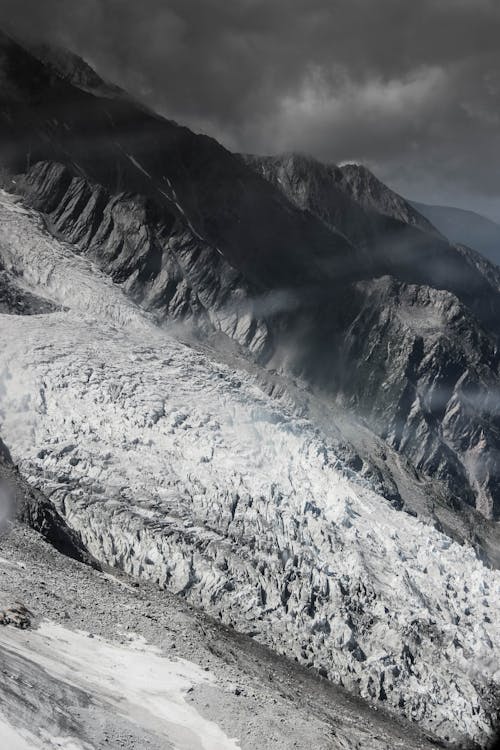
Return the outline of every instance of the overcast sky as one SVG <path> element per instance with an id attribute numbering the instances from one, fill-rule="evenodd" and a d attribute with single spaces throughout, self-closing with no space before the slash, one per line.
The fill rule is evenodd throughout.
<path id="1" fill-rule="evenodd" d="M 381 178 L 410 198 L 474 208 L 500 221 L 500 0 L 133 0 L 0 0 L 0 21 L 15 31 L 67 45 L 88 59 L 104 75 L 143 98 L 163 114 L 212 135 L 232 149 L 262 153 L 298 150 L 328 161 L 358 160 L 370 165 Z"/>

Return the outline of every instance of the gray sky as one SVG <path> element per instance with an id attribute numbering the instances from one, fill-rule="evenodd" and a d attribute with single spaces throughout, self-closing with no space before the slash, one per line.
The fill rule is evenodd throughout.
<path id="1" fill-rule="evenodd" d="M 380 177 L 412 199 L 470 207 L 500 221 L 500 0 L 134 0 L 0 0 L 0 22 L 18 32 L 65 44 L 88 59 L 100 73 L 138 95 L 163 114 L 214 136 L 232 149 L 264 153 L 299 150 L 329 161 L 358 160 L 370 165 Z"/>

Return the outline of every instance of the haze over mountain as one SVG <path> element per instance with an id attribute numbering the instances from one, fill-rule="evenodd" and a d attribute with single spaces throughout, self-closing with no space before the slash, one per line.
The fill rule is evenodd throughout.
<path id="1" fill-rule="evenodd" d="M 360 165 L 335 166 L 298 154 L 264 157 L 233 154 L 216 141 L 162 117 L 103 80 L 73 54 L 42 52 L 0 35 L 0 156 L 3 190 L 0 195 L 1 349 L 0 407 L 2 466 L 18 487 L 25 479 L 38 493 L 20 517 L 75 557 L 155 583 L 216 619 L 387 711 L 382 747 L 394 746 L 399 719 L 414 722 L 418 748 L 432 741 L 487 745 L 498 717 L 500 630 L 500 511 L 498 395 L 500 391 L 500 276 L 497 268 L 467 248 L 455 245 L 411 205 Z M 53 674 L 61 677 L 49 626 L 38 634 Z M 360 733 L 343 731 L 323 747 L 357 747 Z M 85 721 L 77 738 L 96 750 L 105 735 L 86 734 Z M 26 658 L 26 645 L 6 639 L 0 647 Z M 213 742 L 236 743 L 221 729 L 219 712 Z M 37 722 L 32 747 L 42 746 L 44 730 Z M 28 710 L 17 729 L 28 730 L 35 720 Z M 242 747 L 255 746 L 255 736 L 237 738 Z M 376 747 L 378 729 L 361 739 Z M 167 721 L 154 741 L 170 737 Z"/>
<path id="2" fill-rule="evenodd" d="M 478 251 L 485 257 L 496 264 L 500 265 L 500 225 L 474 212 L 447 206 L 436 206 L 417 203 L 413 203 L 414 208 L 424 216 L 452 242 L 464 244 Z"/>

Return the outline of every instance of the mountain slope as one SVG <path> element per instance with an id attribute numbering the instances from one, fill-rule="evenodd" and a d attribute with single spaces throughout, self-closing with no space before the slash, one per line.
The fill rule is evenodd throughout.
<path id="1" fill-rule="evenodd" d="M 300 279 L 319 279 L 325 270 L 334 271 L 337 256 L 341 260 L 352 251 L 349 244 L 342 238 L 324 230 L 320 224 L 292 208 L 279 193 L 242 164 L 240 160 L 208 137 L 195 135 L 188 130 L 142 109 L 129 100 L 96 97 L 73 86 L 5 36 L 0 61 L 3 70 L 2 105 L 0 132 L 7 147 L 1 154 L 4 167 L 16 172 L 25 171 L 26 164 L 46 160 L 63 163 L 75 174 L 86 177 L 112 193 L 126 192 L 147 197 L 152 212 L 165 218 L 167 225 L 179 218 L 195 235 L 199 235 L 231 265 L 259 283 L 296 283 Z M 309 252 L 306 264 L 302 252 L 305 245 Z"/>
<path id="2" fill-rule="evenodd" d="M 388 264 L 378 264 L 378 280 L 361 282 L 350 288 L 349 299 L 344 301 L 345 323 L 332 341 L 333 311 L 316 323 L 313 338 L 308 332 L 301 343 L 302 367 L 308 380 L 326 389 L 334 385 L 347 407 L 366 419 L 369 425 L 391 445 L 408 456 L 420 471 L 445 483 L 452 505 L 460 499 L 473 504 L 487 517 L 498 517 L 496 446 L 499 439 L 494 404 L 489 394 L 496 392 L 499 366 L 497 333 L 478 326 L 477 310 L 464 290 L 471 269 L 481 274 L 484 295 L 496 307 L 498 285 L 490 268 L 478 262 L 462 248 L 448 248 L 447 283 L 421 284 L 423 274 L 432 275 L 433 265 L 426 269 L 423 255 L 417 261 L 422 244 L 440 247 L 443 240 L 422 230 L 428 226 L 405 201 L 394 194 L 364 168 L 353 164 L 342 169 L 322 164 L 313 159 L 294 155 L 281 157 L 245 157 L 246 161 L 285 193 L 296 204 L 347 235 L 355 246 L 359 243 L 380 257 L 399 252 L 399 242 L 415 261 L 404 274 L 421 283 L 408 285 L 386 275 Z M 323 349 L 318 370 L 318 350 L 326 340 L 331 340 L 331 356 Z M 458 255 L 470 267 L 467 271 L 456 262 Z M 391 263 L 391 272 L 398 271 L 397 260 Z M 466 393 L 472 388 L 475 394 L 472 400 Z M 376 207 L 390 216 L 375 212 Z M 401 219 L 413 225 L 407 228 Z"/>
<path id="3" fill-rule="evenodd" d="M 3 433 L 28 480 L 42 490 L 99 561 L 160 584 L 228 624 L 339 683 L 368 700 L 377 701 L 445 738 L 486 740 L 495 721 L 496 661 L 500 643 L 498 608 L 500 573 L 486 569 L 471 550 L 393 507 L 375 491 L 369 477 L 356 474 L 343 453 L 309 419 L 262 392 L 236 361 L 224 365 L 211 353 L 183 344 L 161 328 L 86 258 L 74 258 L 71 248 L 44 235 L 34 216 L 3 195 L 0 224 L 10 223 L 10 252 L 31 267 L 37 291 L 70 309 L 38 316 L 0 316 L 2 398 L 0 406 Z M 37 267 L 56 271 L 36 277 Z"/>
<path id="4" fill-rule="evenodd" d="M 59 514 L 99 560 L 170 588 L 217 617 L 371 700 L 376 700 L 446 737 L 485 742 L 495 722 L 498 576 L 478 559 L 498 565 L 498 422 L 494 395 L 500 387 L 498 344 L 500 296 L 486 269 L 468 253 L 423 228 L 361 206 L 341 172 L 306 159 L 262 163 L 232 155 L 216 143 L 151 114 L 126 98 L 100 97 L 79 88 L 8 39 L 3 39 L 0 122 L 5 187 L 23 198 L 0 194 L 0 255 L 6 283 L 47 302 L 49 314 L 26 316 L 0 315 L 1 432 L 31 484 L 44 491 Z M 387 200 L 387 211 L 402 208 Z"/>
<path id="5" fill-rule="evenodd" d="M 390 216 L 404 223 L 431 233 L 436 233 L 436 229 L 431 221 L 407 200 L 392 190 L 375 176 L 370 170 L 361 164 L 348 163 L 339 167 L 349 187 L 349 192 L 358 203 L 366 208 L 370 208 L 384 215 Z"/>
<path id="6" fill-rule="evenodd" d="M 470 247 L 481 253 L 485 258 L 500 266 L 500 225 L 485 217 L 474 212 L 447 206 L 438 206 L 412 202 L 413 207 L 425 217 L 445 236 L 452 242 L 462 244 Z"/>
<path id="7" fill-rule="evenodd" d="M 59 76 L 80 89 L 102 96 L 114 97 L 119 96 L 126 96 L 121 89 L 103 80 L 85 60 L 68 50 L 54 45 L 44 44 L 31 45 L 29 51 L 47 67 L 51 69 Z"/>

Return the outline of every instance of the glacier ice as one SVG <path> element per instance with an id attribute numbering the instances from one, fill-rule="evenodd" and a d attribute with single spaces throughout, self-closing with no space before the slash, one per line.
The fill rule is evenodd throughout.
<path id="1" fill-rule="evenodd" d="M 0 315 L 0 431 L 27 478 L 46 493 L 97 558 L 184 595 L 211 614 L 366 697 L 402 713 L 444 737 L 483 740 L 491 731 L 500 680 L 500 573 L 486 568 L 468 546 L 460 546 L 415 518 L 395 510 L 365 482 L 358 481 L 316 426 L 262 393 L 250 376 L 172 338 L 89 262 L 46 234 L 40 220 L 3 193 L 0 197 L 0 256 L 6 268 L 29 290 L 65 307 L 63 311 L 29 317 Z"/>

